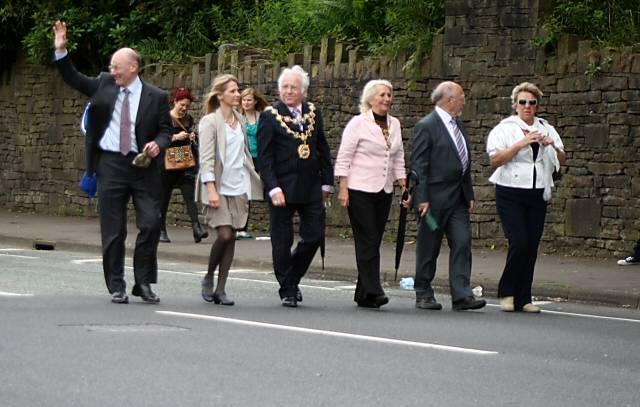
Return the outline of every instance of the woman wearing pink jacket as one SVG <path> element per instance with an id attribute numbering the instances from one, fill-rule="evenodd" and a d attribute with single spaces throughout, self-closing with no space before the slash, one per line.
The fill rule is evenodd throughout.
<path id="1" fill-rule="evenodd" d="M 358 272 L 358 279 L 354 299 L 359 307 L 377 308 L 389 302 L 380 284 L 380 246 L 391 206 L 394 184 L 398 184 L 404 191 L 406 187 L 406 175 L 400 122 L 389 114 L 393 96 L 391 83 L 385 80 L 371 80 L 365 86 L 361 95 L 360 114 L 351 119 L 344 130 L 336 160 L 335 174 L 340 180 L 339 200 L 342 206 L 347 208 L 353 232 Z"/>

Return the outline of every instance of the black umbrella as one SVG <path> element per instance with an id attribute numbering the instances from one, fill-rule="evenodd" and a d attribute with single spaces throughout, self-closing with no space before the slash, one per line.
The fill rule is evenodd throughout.
<path id="1" fill-rule="evenodd" d="M 325 225 L 326 219 L 326 205 L 325 207 L 324 214 L 324 218 L 325 218 L 323 223 L 322 234 L 320 244 L 320 252 L 321 256 L 322 268 L 324 271 L 325 267 L 325 258 L 326 242 L 325 235 L 326 223 Z"/>
<path id="2" fill-rule="evenodd" d="M 397 280 L 398 271 L 403 250 L 406 230 L 406 221 L 408 209 L 400 202 L 400 208 L 399 221 L 398 225 L 396 242 L 395 265 L 395 270 L 394 281 Z M 413 187 L 410 188 L 412 193 L 414 187 L 418 182 L 417 174 L 412 170 L 407 181 L 409 186 L 413 181 Z M 402 195 L 402 201 L 408 200 L 410 192 L 408 188 Z"/>
<path id="3" fill-rule="evenodd" d="M 396 242 L 395 263 L 395 270 L 394 281 L 398 280 L 397 279 L 398 271 L 401 259 L 404 244 L 406 228 L 407 208 L 400 202 L 400 208 L 399 221 L 398 225 Z M 405 190 L 402 196 L 403 201 L 408 199 L 409 194 L 408 190 Z"/>

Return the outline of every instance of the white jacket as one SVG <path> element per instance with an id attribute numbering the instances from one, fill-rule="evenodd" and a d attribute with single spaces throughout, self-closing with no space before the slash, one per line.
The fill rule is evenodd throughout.
<path id="1" fill-rule="evenodd" d="M 535 165 L 537 175 L 535 188 L 545 189 L 544 197 L 547 201 L 551 195 L 551 189 L 554 185 L 552 175 L 554 169 L 560 169 L 556 151 L 553 147 L 540 145 L 539 152 L 534 164 L 533 157 L 533 152 L 531 148 L 523 148 L 507 163 L 497 168 L 489 179 L 492 183 L 507 187 L 531 189 L 533 185 L 533 169 Z M 564 146 L 557 131 L 546 120 L 535 117 L 533 125 L 529 126 L 516 115 L 502 120 L 489 134 L 487 141 L 487 152 L 490 157 L 500 151 L 508 148 L 526 136 L 522 130 L 532 131 L 536 130 L 546 136 L 550 136 L 554 141 L 555 146 L 564 152 Z"/>

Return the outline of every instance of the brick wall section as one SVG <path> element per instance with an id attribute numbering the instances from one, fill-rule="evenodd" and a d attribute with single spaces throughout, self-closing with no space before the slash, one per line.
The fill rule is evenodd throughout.
<path id="1" fill-rule="evenodd" d="M 491 171 L 484 149 L 487 133 L 501 119 L 511 113 L 509 95 L 514 85 L 525 80 L 538 84 L 544 93 L 539 115 L 549 120 L 558 130 L 566 146 L 568 158 L 564 177 L 554 193 L 548 212 L 542 246 L 544 251 L 597 256 L 619 255 L 628 251 L 640 234 L 640 164 L 637 159 L 640 148 L 640 55 L 629 50 L 599 50 L 570 36 L 562 39 L 556 56 L 547 56 L 530 44 L 537 31 L 539 12 L 547 6 L 536 0 L 448 0 L 444 33 L 436 38 L 432 54 L 420 62 L 418 80 L 402 72 L 407 58 L 371 57 L 350 46 L 327 39 L 318 46 L 307 46 L 284 61 L 273 61 L 267 56 L 241 49 L 228 48 L 205 56 L 192 65 L 148 65 L 143 74 L 144 79 L 166 89 L 184 83 L 195 91 L 197 101 L 192 106 L 193 115 L 199 118 L 202 99 L 212 78 L 220 72 L 235 73 L 243 86 L 255 86 L 271 100 L 277 98 L 276 79 L 281 67 L 298 63 L 313 75 L 308 98 L 322 109 L 327 135 L 335 158 L 342 130 L 350 118 L 357 113 L 360 91 L 368 79 L 382 77 L 393 82 L 395 100 L 392 113 L 402 122 L 407 164 L 410 158 L 412 129 L 416 122 L 434 107 L 429 100 L 430 91 L 443 79 L 455 80 L 465 87 L 467 98 L 463 119 L 471 137 L 477 209 L 472 216 L 474 245 L 488 247 L 506 245 L 494 206 L 494 187 L 487 181 Z M 55 70 L 29 65 L 20 60 L 12 71 L 5 74 L 0 85 L 0 138 L 2 142 L 0 149 L 0 204 L 12 210 L 67 215 L 96 216 L 96 203 L 81 196 L 76 186 L 83 169 L 84 141 L 77 125 L 86 98 L 64 85 Z M 335 199 L 328 212 L 329 235 L 351 234 L 347 216 Z M 268 230 L 268 214 L 264 202 L 253 204 L 250 224 L 260 231 Z M 179 192 L 175 191 L 168 222 L 183 224 L 188 222 Z M 394 204 L 385 239 L 394 240 L 398 207 Z M 411 216 L 408 235 L 416 234 Z"/>

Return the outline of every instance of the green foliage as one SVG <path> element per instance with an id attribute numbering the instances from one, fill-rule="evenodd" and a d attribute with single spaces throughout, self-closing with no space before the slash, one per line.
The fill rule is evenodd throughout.
<path id="1" fill-rule="evenodd" d="M 575 34 L 584 39 L 590 39 L 601 45 L 617 47 L 630 45 L 637 46 L 640 42 L 640 7 L 637 0 L 557 0 L 550 17 L 545 20 L 543 27 L 546 34 L 537 40 L 538 45 L 544 47 L 554 47 L 560 37 L 564 34 Z"/>
<path id="2" fill-rule="evenodd" d="M 323 37 L 329 36 L 350 42 L 354 46 L 376 53 L 395 54 L 403 52 L 417 60 L 430 50 L 433 35 L 444 26 L 444 0 L 230 0 L 214 2 L 202 0 L 166 0 L 162 1 L 138 0 L 119 1 L 115 0 L 50 0 L 46 2 L 8 0 L 10 5 L 0 8 L 0 18 L 22 22 L 23 30 L 14 33 L 14 44 L 20 41 L 33 62 L 44 63 L 51 60 L 52 25 L 57 18 L 66 21 L 69 28 L 69 49 L 78 65 L 98 70 L 106 66 L 113 51 L 125 45 L 137 48 L 146 60 L 166 62 L 188 62 L 191 57 L 197 57 L 230 43 L 269 51 L 280 58 L 291 52 L 299 52 L 306 44 L 318 44 Z M 0 46 L 6 46 L 10 43 L 0 37 Z"/>
<path id="3" fill-rule="evenodd" d="M 585 75 L 596 77 L 601 76 L 602 72 L 607 70 L 610 68 L 612 61 L 612 57 L 606 57 L 602 62 L 598 63 L 589 63 L 586 68 Z"/>
<path id="4" fill-rule="evenodd" d="M 4 71 L 15 60 L 19 47 L 20 42 L 27 33 L 32 25 L 30 11 L 33 7 L 33 2 L 30 0 L 6 0 L 0 8 L 0 55 L 2 55 L 0 62 L 0 73 Z"/>

